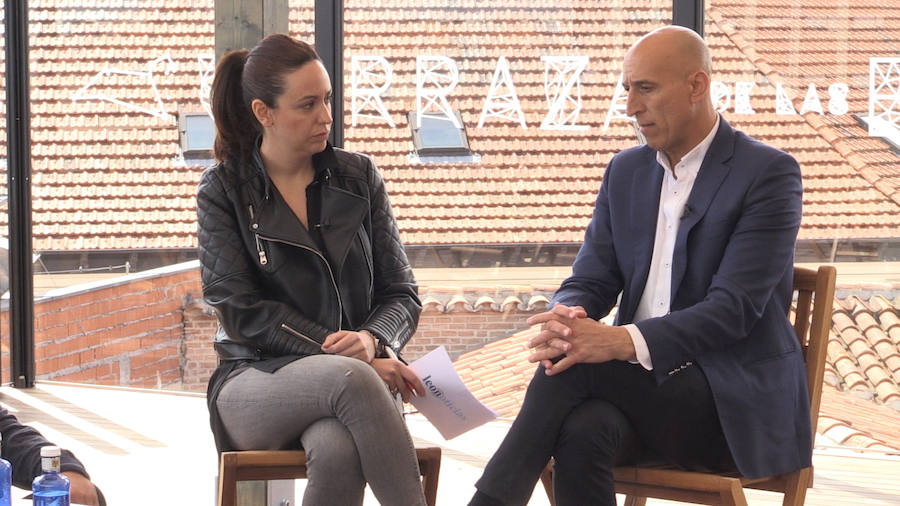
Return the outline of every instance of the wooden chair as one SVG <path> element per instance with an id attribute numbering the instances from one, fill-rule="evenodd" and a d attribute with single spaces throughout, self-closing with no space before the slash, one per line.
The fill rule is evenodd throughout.
<path id="1" fill-rule="evenodd" d="M 804 504 L 807 488 L 812 486 L 813 468 L 809 467 L 782 475 L 753 480 L 742 477 L 737 473 L 717 474 L 685 471 L 664 467 L 618 467 L 613 470 L 616 492 L 626 495 L 625 506 L 644 506 L 647 497 L 686 502 L 715 505 L 747 506 L 743 491 L 744 487 L 784 493 L 783 506 L 800 506 Z M 831 322 L 836 275 L 835 267 L 821 265 L 817 271 L 799 267 L 794 268 L 794 290 L 797 295 L 794 329 L 802 346 L 807 367 L 807 380 L 810 397 L 812 427 L 815 432 L 821 399 L 826 350 Z M 555 506 L 552 489 L 552 461 L 545 469 L 541 478 L 551 506 Z"/>
<path id="2" fill-rule="evenodd" d="M 274 480 L 307 478 L 305 451 L 247 451 L 223 452 L 220 457 L 218 506 L 236 506 L 237 482 L 251 480 Z M 441 458 L 441 447 L 436 447 L 416 448 L 420 473 L 423 478 L 423 486 L 428 506 L 435 506 Z"/>

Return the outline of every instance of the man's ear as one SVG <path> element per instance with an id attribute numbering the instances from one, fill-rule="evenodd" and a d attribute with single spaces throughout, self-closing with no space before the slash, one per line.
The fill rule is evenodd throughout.
<path id="1" fill-rule="evenodd" d="M 273 122 L 271 110 L 263 101 L 257 98 L 252 101 L 250 105 L 252 112 L 262 127 L 268 127 L 272 126 Z"/>
<path id="2" fill-rule="evenodd" d="M 705 71 L 698 70 L 689 76 L 689 83 L 691 87 L 691 103 L 697 103 L 701 101 L 706 100 L 709 93 L 711 81 L 709 76 Z"/>

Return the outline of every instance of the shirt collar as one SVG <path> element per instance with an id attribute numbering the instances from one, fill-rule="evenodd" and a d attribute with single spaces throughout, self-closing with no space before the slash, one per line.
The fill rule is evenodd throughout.
<path id="1" fill-rule="evenodd" d="M 720 125 L 720 117 L 717 113 L 716 121 L 706 137 L 685 155 L 678 164 L 688 170 L 693 169 L 694 172 L 698 171 L 701 164 L 706 154 L 714 139 L 716 133 Z M 656 158 L 658 163 L 668 172 L 672 171 L 668 158 L 663 152 L 657 150 Z M 680 171 L 676 171 L 676 176 L 681 176 Z"/>

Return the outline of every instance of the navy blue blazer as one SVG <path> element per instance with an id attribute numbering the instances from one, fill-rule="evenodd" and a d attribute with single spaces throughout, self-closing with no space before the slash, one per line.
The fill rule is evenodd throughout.
<path id="1" fill-rule="evenodd" d="M 791 297 L 794 246 L 801 219 L 802 187 L 799 166 L 790 155 L 761 143 L 732 128 L 723 118 L 701 166 L 680 223 L 673 254 L 670 314 L 636 323 L 647 342 L 657 382 L 661 384 L 689 363 L 698 364 L 708 379 L 728 444 L 740 473 L 751 478 L 779 474 L 810 465 L 812 438 L 805 366 L 799 345 L 787 318 Z M 569 278 L 563 282 L 553 301 L 584 307 L 591 318 L 602 318 L 612 309 L 621 293 L 616 324 L 631 324 L 649 273 L 664 169 L 656 160 L 656 151 L 642 145 L 616 154 L 607 167 L 589 226 Z"/>

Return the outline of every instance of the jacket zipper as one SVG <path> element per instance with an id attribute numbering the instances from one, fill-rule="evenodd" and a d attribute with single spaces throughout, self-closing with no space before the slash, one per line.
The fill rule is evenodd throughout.
<path id="1" fill-rule="evenodd" d="M 311 338 L 292 328 L 285 323 L 281 323 L 281 328 L 296 337 L 303 339 L 316 346 L 320 346 L 322 345 Z"/>
<path id="2" fill-rule="evenodd" d="M 259 259 L 261 265 L 266 265 L 268 261 L 266 253 L 261 243 L 259 234 L 254 231 L 254 235 Z M 254 219 L 254 210 L 252 205 L 249 205 L 249 213 L 251 221 L 255 220 Z M 255 231 L 258 227 L 257 223 L 253 222 L 251 226 Z"/>
<path id="3" fill-rule="evenodd" d="M 261 239 L 272 242 L 277 242 L 306 250 L 312 253 L 318 257 L 326 267 L 336 298 L 338 306 L 338 322 L 335 330 L 340 330 L 342 323 L 342 316 L 343 312 L 342 307 L 342 303 L 336 282 L 334 278 L 332 269 L 323 255 L 317 250 L 301 244 L 263 236 L 260 236 L 257 232 L 256 236 L 258 245 Z M 263 263 L 264 251 L 260 248 L 261 254 L 260 262 Z"/>
<path id="4" fill-rule="evenodd" d="M 373 290 L 374 278 L 374 267 L 371 258 L 372 253 L 370 247 L 368 254 L 364 254 L 365 261 L 370 274 L 368 289 L 366 293 L 367 306 L 371 307 L 374 288 Z M 366 253 L 366 249 L 363 241 L 362 232 L 357 232 L 357 238 L 364 253 Z"/>
<path id="5" fill-rule="evenodd" d="M 408 330 L 410 325 L 408 320 L 404 319 L 404 320 L 400 328 L 398 329 L 397 334 L 399 336 L 403 336 Z"/>

